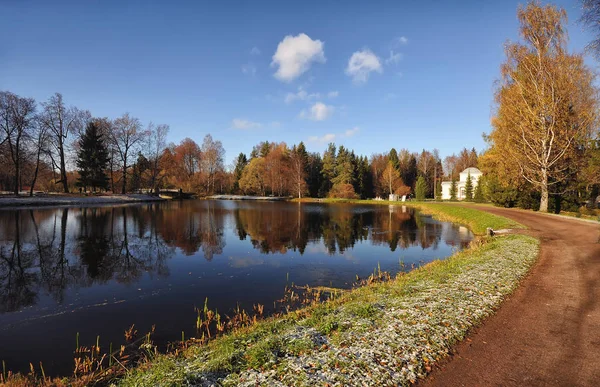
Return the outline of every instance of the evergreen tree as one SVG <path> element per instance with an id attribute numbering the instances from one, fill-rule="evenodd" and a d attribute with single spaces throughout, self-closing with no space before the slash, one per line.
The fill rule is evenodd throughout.
<path id="1" fill-rule="evenodd" d="M 466 201 L 472 201 L 473 199 L 473 184 L 471 176 L 469 171 L 467 176 L 467 180 L 465 185 L 465 189 Z"/>
<path id="2" fill-rule="evenodd" d="M 483 191 L 483 182 L 481 177 L 480 176 L 477 186 L 475 187 L 474 194 L 474 201 L 478 203 L 482 203 L 485 202 L 485 199 Z"/>
<path id="3" fill-rule="evenodd" d="M 415 156 L 412 153 L 405 168 L 401 168 L 401 177 L 404 184 L 412 189 L 415 187 L 415 183 L 417 178 L 418 171 L 417 166 L 417 161 Z"/>
<path id="4" fill-rule="evenodd" d="M 442 185 L 440 181 L 438 181 L 437 183 L 436 181 L 435 196 L 435 200 L 440 201 L 442 200 Z"/>
<path id="5" fill-rule="evenodd" d="M 456 201 L 457 199 L 457 190 L 458 192 L 457 182 L 456 178 L 453 178 L 452 181 L 450 191 L 450 200 L 452 201 Z"/>
<path id="6" fill-rule="evenodd" d="M 423 176 L 419 176 L 417 180 L 415 191 L 416 198 L 419 202 L 420 201 L 424 200 L 426 195 L 427 185 L 425 178 Z"/>
<path id="7" fill-rule="evenodd" d="M 322 168 L 321 172 L 322 178 L 322 182 L 319 193 L 319 197 L 325 197 L 333 185 L 333 182 L 332 182 L 336 175 L 336 166 L 337 156 L 336 158 L 337 150 L 335 143 L 330 143 L 327 149 L 324 153 L 322 160 Z"/>
<path id="8" fill-rule="evenodd" d="M 348 184 L 353 185 L 355 181 L 355 164 L 353 161 L 353 153 L 349 152 L 344 146 L 340 146 L 338 152 L 336 159 L 335 171 L 335 175 L 331 182 L 334 184 Z"/>
<path id="9" fill-rule="evenodd" d="M 309 193 L 309 197 L 323 197 L 327 194 L 321 195 L 320 192 L 321 187 L 324 179 L 321 173 L 323 166 L 323 162 L 321 157 L 319 153 L 315 152 L 316 153 L 308 153 L 308 168 L 307 181 Z"/>
<path id="10" fill-rule="evenodd" d="M 397 152 L 395 149 L 396 148 L 392 148 L 389 153 L 388 157 L 393 166 L 396 170 L 399 170 L 400 166 L 400 164 Z"/>
<path id="11" fill-rule="evenodd" d="M 95 193 L 97 188 L 107 189 L 108 185 L 108 178 L 105 172 L 109 159 L 108 151 L 103 136 L 97 123 L 91 121 L 86 127 L 85 132 L 79 140 L 79 148 L 76 163 L 80 177 L 79 178 L 77 184 L 85 190 L 90 186 Z"/>
<path id="12" fill-rule="evenodd" d="M 233 190 L 234 192 L 238 192 L 239 190 L 239 180 L 241 179 L 242 175 L 244 169 L 248 163 L 248 160 L 246 156 L 243 152 L 240 152 L 240 153 L 235 161 Z"/>

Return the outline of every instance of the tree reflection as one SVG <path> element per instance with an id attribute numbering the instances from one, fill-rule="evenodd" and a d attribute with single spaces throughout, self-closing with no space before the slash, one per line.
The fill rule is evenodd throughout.
<path id="1" fill-rule="evenodd" d="M 129 207 L 113 208 L 93 208 L 46 210 L 33 210 L 4 212 L 0 220 L 0 273 L 0 313 L 18 310 L 36 303 L 40 292 L 51 295 L 59 304 L 64 301 L 67 288 L 88 287 L 96 283 L 105 283 L 112 280 L 127 284 L 135 282 L 145 273 L 152 275 L 168 276 L 169 272 L 166 261 L 175 254 L 175 249 L 167 245 L 159 234 L 157 225 L 159 209 L 155 206 L 139 207 L 132 211 Z"/>
<path id="2" fill-rule="evenodd" d="M 3 211 L 0 217 L 0 313 L 18 310 L 36 303 L 40 293 L 49 295 L 59 303 L 64 302 L 68 288 L 87 287 L 112 281 L 130 285 L 145 276 L 169 276 L 168 261 L 177 250 L 187 255 L 194 255 L 201 251 L 204 258 L 209 261 L 224 253 L 228 227 L 239 240 L 248 240 L 254 248 L 264 254 L 285 253 L 292 250 L 303 254 L 308 244 L 322 244 L 329 254 L 343 253 L 360 242 L 388 246 L 391 251 L 416 246 L 435 249 L 442 240 L 449 245 L 465 247 L 470 238 L 467 230 L 447 223 L 439 223 L 429 218 L 416 216 L 407 208 L 392 206 L 386 211 L 345 206 L 326 206 L 295 204 L 246 204 L 226 205 L 209 201 L 165 204 L 158 203 L 136 206 Z"/>

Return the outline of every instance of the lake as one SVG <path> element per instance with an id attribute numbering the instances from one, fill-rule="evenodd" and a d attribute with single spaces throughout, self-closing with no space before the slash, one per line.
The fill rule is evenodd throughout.
<path id="1" fill-rule="evenodd" d="M 394 273 L 406 271 L 435 259 L 444 258 L 467 246 L 474 236 L 466 228 L 422 216 L 402 206 L 271 202 L 189 200 L 119 206 L 21 209 L 0 211 L 0 357 L 12 371 L 28 371 L 30 362 L 37 364 L 42 361 L 47 375 L 71 374 L 77 331 L 81 345 L 93 345 L 99 335 L 102 347 L 112 342 L 115 348 L 124 343 L 124 331 L 133 324 L 142 335 L 156 325 L 154 340 L 159 343 L 179 340 L 183 330 L 188 338 L 196 334 L 196 307 L 202 307 L 207 296 L 211 307 L 228 314 L 237 304 L 249 311 L 255 303 L 263 304 L 267 312 L 272 311 L 274 301 L 282 297 L 286 284 L 351 288 L 358 276 L 365 278 L 377 268 Z"/>

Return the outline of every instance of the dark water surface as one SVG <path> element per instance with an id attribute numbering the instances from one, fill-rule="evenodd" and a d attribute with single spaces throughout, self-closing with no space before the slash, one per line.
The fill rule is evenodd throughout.
<path id="1" fill-rule="evenodd" d="M 116 347 L 124 342 L 123 331 L 134 323 L 141 334 L 156 325 L 155 341 L 163 342 L 179 340 L 183 329 L 189 338 L 195 335 L 196 306 L 201 307 L 207 296 L 211 307 L 227 314 L 238 304 L 249 311 L 255 302 L 270 306 L 282 296 L 288 278 L 294 284 L 351 288 L 357 274 L 365 278 L 377 267 L 395 273 L 432 260 L 449 256 L 454 250 L 464 248 L 473 237 L 465 228 L 421 216 L 402 206 L 214 201 L 185 201 L 112 207 L 0 210 L 0 359 L 5 361 L 8 369 L 28 371 L 30 362 L 37 364 L 42 361 L 47 374 L 70 374 L 77 331 L 80 335 L 80 345 L 93 345 L 99 334 L 101 346 L 107 348 L 109 341 Z"/>

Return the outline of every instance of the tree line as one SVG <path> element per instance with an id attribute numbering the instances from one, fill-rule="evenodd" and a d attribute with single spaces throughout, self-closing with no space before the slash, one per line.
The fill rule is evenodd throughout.
<path id="1" fill-rule="evenodd" d="M 308 151 L 302 142 L 291 147 L 283 142 L 262 142 L 253 147 L 249 154 L 240 153 L 230 168 L 225 167 L 225 151 L 220 141 L 207 134 L 200 145 L 189 137 L 177 144 L 167 143 L 169 125 L 150 123 L 144 127 L 140 119 L 126 113 L 114 119 L 93 117 L 89 111 L 66 105 L 60 92 L 39 104 L 32 100 L 4 90 L 0 95 L 0 159 L 7 167 L 0 170 L 0 189 L 18 194 L 26 188 L 31 196 L 36 191 L 88 192 L 107 191 L 124 193 L 173 188 L 204 195 L 223 193 L 276 196 L 358 198 L 386 197 L 390 194 L 408 195 L 415 191 L 419 182 L 423 197 L 432 197 L 444 177 L 455 178 L 464 167 L 477 166 L 477 151 L 464 149 L 457 155 L 448 156 L 442 161 L 437 150 L 414 153 L 402 148 L 398 153 L 393 147 L 389 152 L 363 156 L 341 145 L 330 144 L 322 154 Z"/>

